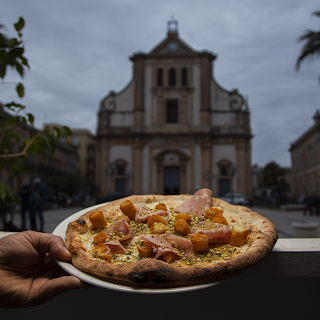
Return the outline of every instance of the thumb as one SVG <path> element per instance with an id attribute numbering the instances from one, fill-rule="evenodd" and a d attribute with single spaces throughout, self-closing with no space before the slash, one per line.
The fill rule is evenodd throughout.
<path id="1" fill-rule="evenodd" d="M 37 251 L 43 254 L 50 253 L 53 258 L 67 262 L 71 260 L 71 253 L 67 250 L 61 237 L 50 234 L 34 232 L 32 231 L 27 231 L 22 233 L 21 233 L 33 246 Z"/>

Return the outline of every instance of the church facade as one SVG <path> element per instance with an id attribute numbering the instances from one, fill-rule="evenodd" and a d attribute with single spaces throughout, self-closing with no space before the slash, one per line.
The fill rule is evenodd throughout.
<path id="1" fill-rule="evenodd" d="M 167 37 L 148 53 L 137 53 L 130 57 L 133 64 L 133 77 L 128 86 L 119 92 L 111 91 L 101 102 L 98 115 L 98 126 L 96 136 L 96 191 L 101 196 L 112 193 L 129 194 L 178 194 L 183 193 L 192 194 L 200 188 L 210 188 L 217 197 L 229 192 L 239 192 L 250 198 L 252 194 L 251 161 L 251 140 L 250 113 L 245 99 L 236 89 L 228 91 L 222 88 L 215 80 L 213 74 L 213 63 L 216 57 L 213 53 L 206 51 L 195 51 L 178 36 L 178 22 L 172 19 L 168 24 Z"/>

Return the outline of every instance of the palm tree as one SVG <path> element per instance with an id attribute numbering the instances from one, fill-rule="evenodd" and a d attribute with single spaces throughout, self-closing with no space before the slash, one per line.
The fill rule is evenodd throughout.
<path id="1" fill-rule="evenodd" d="M 296 65 L 296 69 L 299 70 L 301 62 L 307 57 L 312 57 L 316 55 L 320 55 L 320 31 L 308 30 L 302 36 L 298 38 L 298 41 L 306 41 L 306 42 L 302 48 L 301 53 L 297 60 Z M 312 14 L 320 18 L 320 10 L 315 12 Z M 319 76 L 319 80 L 320 82 L 320 78 Z"/>

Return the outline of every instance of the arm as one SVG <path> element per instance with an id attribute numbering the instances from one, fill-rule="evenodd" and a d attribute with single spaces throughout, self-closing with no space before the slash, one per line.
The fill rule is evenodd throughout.
<path id="1" fill-rule="evenodd" d="M 0 241 L 0 308 L 14 308 L 34 306 L 46 302 L 61 293 L 74 289 L 87 288 L 87 285 L 75 277 L 71 276 L 60 276 L 61 270 L 54 260 L 54 258 L 64 261 L 70 261 L 71 255 L 65 247 L 62 238 L 49 234 L 27 231 L 4 237 Z"/>

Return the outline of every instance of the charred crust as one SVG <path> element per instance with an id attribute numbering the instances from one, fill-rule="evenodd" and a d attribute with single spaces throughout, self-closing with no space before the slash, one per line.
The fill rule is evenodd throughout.
<path id="1" fill-rule="evenodd" d="M 134 283 L 142 284 L 147 282 L 148 280 L 148 279 L 143 273 L 139 272 L 133 272 L 129 274 L 129 280 L 133 282 Z"/>
<path id="2" fill-rule="evenodd" d="M 172 271 L 165 267 L 159 267 L 159 268 L 151 270 L 140 271 L 136 271 L 129 274 L 129 280 L 135 283 L 143 284 L 144 283 L 151 283 L 159 285 L 160 284 L 168 284 L 172 275 Z"/>

